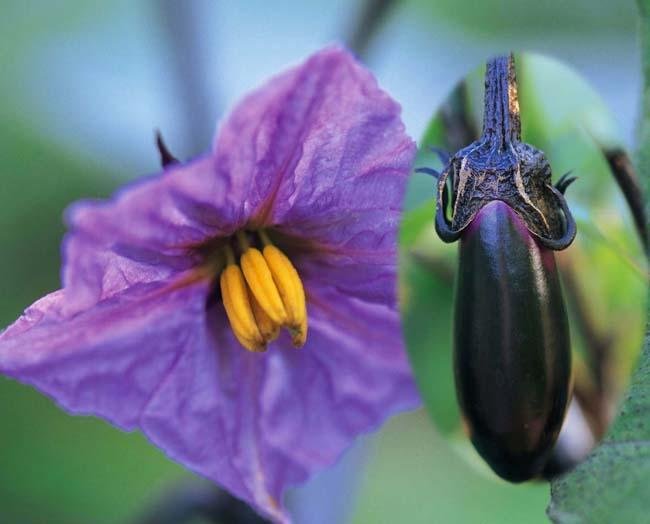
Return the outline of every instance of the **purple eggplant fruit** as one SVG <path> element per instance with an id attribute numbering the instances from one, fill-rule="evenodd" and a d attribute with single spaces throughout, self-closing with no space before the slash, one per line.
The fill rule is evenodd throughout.
<path id="1" fill-rule="evenodd" d="M 575 223 L 563 195 L 566 188 L 574 179 L 564 175 L 553 187 L 550 166 L 542 152 L 521 141 L 520 118 L 513 56 L 490 60 L 486 68 L 484 123 L 482 137 L 453 155 L 438 179 L 436 230 L 444 241 L 451 242 L 460 239 L 454 326 L 454 367 L 457 396 L 475 448 L 497 474 L 509 481 L 518 482 L 538 476 L 548 460 L 560 430 L 570 398 L 571 358 L 568 323 L 553 251 L 567 248 L 576 234 Z"/>

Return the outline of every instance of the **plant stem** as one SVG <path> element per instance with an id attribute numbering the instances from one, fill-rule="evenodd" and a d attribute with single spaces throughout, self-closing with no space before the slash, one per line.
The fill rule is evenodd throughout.
<path id="1" fill-rule="evenodd" d="M 172 0 L 159 0 L 156 4 L 161 25 L 166 33 L 169 44 L 167 64 L 170 70 L 167 76 L 174 82 L 177 95 L 177 101 L 182 111 L 181 115 L 183 124 L 182 134 L 188 141 L 191 150 L 184 153 L 182 157 L 192 157 L 205 149 L 205 145 L 212 137 L 217 116 L 214 110 L 218 110 L 217 93 L 207 91 L 206 73 L 201 67 L 200 44 L 201 32 L 197 30 L 196 24 L 198 16 L 192 2 L 180 2 Z"/>
<path id="2" fill-rule="evenodd" d="M 518 90 L 515 71 L 514 56 L 511 54 L 507 56 L 499 56 L 492 59 L 487 63 L 485 78 L 484 113 L 483 124 L 483 135 L 500 144 L 504 147 L 508 143 L 521 141 L 521 125 L 518 98 Z"/>
<path id="3" fill-rule="evenodd" d="M 586 346 L 590 374 L 593 381 L 593 387 L 580 387 L 579 380 L 576 380 L 576 394 L 581 397 L 583 406 L 590 416 L 594 425 L 594 430 L 598 438 L 603 435 L 610 421 L 611 409 L 611 397 L 614 389 L 611 375 L 613 351 L 615 338 L 612 334 L 601 330 L 592 314 L 582 288 L 577 277 L 576 265 L 569 253 L 563 253 L 559 259 L 564 289 L 574 317 L 576 326 Z"/>
<path id="4" fill-rule="evenodd" d="M 370 44 L 374 36 L 381 25 L 398 2 L 397 0 L 366 0 L 349 36 L 346 39 L 347 45 L 359 58 L 366 58 Z"/>
<path id="5" fill-rule="evenodd" d="M 465 82 L 460 82 L 454 89 L 441 108 L 440 113 L 442 121 L 445 131 L 446 145 L 451 152 L 457 151 L 474 141 L 479 137 L 479 132 L 473 120 L 467 110 L 467 87 Z"/>
<path id="6" fill-rule="evenodd" d="M 641 185 L 631 160 L 627 153 L 621 149 L 610 149 L 600 148 L 608 162 L 613 175 L 624 196 L 633 217 L 636 229 L 647 257 L 649 246 L 647 222 L 647 218 Z"/>

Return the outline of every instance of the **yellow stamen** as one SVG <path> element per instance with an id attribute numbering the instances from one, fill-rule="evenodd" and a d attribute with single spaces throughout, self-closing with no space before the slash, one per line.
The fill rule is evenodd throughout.
<path id="1" fill-rule="evenodd" d="M 250 302 L 245 279 L 240 268 L 232 262 L 234 258 L 228 246 L 227 251 L 228 264 L 221 274 L 220 279 L 220 287 L 225 310 L 234 334 L 241 344 L 248 350 L 258 352 L 266 350 L 266 339 L 260 331 Z"/>
<path id="2" fill-rule="evenodd" d="M 254 295 L 249 288 L 249 298 L 253 313 L 259 330 L 266 343 L 272 342 L 279 336 L 280 326 L 272 321 L 270 317 L 266 313 L 259 304 Z"/>
<path id="3" fill-rule="evenodd" d="M 283 303 L 266 261 L 262 254 L 258 249 L 249 247 L 243 254 L 240 260 L 242 269 L 248 285 L 260 306 L 275 324 L 282 325 L 286 323 L 287 315 Z"/>
<path id="4" fill-rule="evenodd" d="M 304 287 L 297 271 L 287 256 L 271 243 L 270 239 L 264 231 L 257 231 L 264 247 L 262 251 L 251 246 L 245 231 L 238 231 L 236 237 L 242 254 L 238 265 L 233 249 L 230 245 L 225 245 L 225 258 L 226 266 L 220 276 L 221 293 L 226 313 L 235 336 L 244 347 L 251 351 L 260 352 L 265 351 L 267 344 L 277 338 L 281 327 L 289 329 L 294 347 L 302 347 L 306 341 L 308 327 Z"/>
<path id="5" fill-rule="evenodd" d="M 265 245 L 263 249 L 263 256 L 269 269 L 280 296 L 286 312 L 287 319 L 284 325 L 288 327 L 291 333 L 294 346 L 302 347 L 306 341 L 307 333 L 307 318 L 305 294 L 303 285 L 297 271 L 287 256 L 270 242 L 265 233 L 261 232 L 261 237 Z"/>

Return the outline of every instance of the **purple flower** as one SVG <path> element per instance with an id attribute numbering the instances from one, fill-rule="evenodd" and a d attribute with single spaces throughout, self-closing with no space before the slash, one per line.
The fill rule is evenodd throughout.
<path id="1" fill-rule="evenodd" d="M 124 430 L 139 429 L 175 461 L 218 483 L 277 522 L 289 521 L 282 500 L 285 487 L 305 481 L 313 472 L 331 464 L 358 434 L 371 430 L 391 414 L 419 403 L 403 348 L 396 303 L 396 234 L 404 188 L 415 148 L 404 132 L 397 104 L 378 88 L 374 79 L 345 51 L 330 47 L 273 80 L 244 99 L 222 125 L 212 151 L 193 162 L 169 165 L 162 173 L 127 187 L 108 201 L 75 203 L 66 214 L 70 230 L 64 241 L 63 288 L 39 300 L 0 336 L 0 371 L 51 395 L 68 412 L 101 416 Z"/>

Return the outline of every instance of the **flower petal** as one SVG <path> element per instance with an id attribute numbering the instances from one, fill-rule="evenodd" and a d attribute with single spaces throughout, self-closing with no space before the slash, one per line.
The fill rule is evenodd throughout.
<path id="1" fill-rule="evenodd" d="M 378 239 L 368 232 L 368 239 L 377 240 L 377 244 L 354 248 L 333 250 L 328 248 L 312 249 L 301 253 L 297 252 L 293 259 L 299 273 L 304 280 L 312 281 L 319 285 L 336 287 L 340 291 L 350 296 L 363 300 L 395 307 L 397 302 L 397 262 L 396 235 L 393 230 L 387 228 L 384 236 Z M 394 238 L 392 246 L 385 245 L 385 238 Z"/>
<path id="2" fill-rule="evenodd" d="M 42 299 L 27 310 L 24 315 L 0 335 L 0 371 L 22 382 L 30 384 L 52 397 L 66 410 L 72 413 L 99 415 L 127 431 L 137 427 L 140 415 L 159 385 L 181 354 L 189 348 L 203 320 L 206 292 L 205 285 L 195 285 L 173 290 L 157 284 L 136 286 L 71 318 L 65 315 L 65 291 L 58 291 Z"/>
<path id="3" fill-rule="evenodd" d="M 208 329 L 202 331 L 202 338 L 195 341 L 198 350 L 185 352 L 160 386 L 143 413 L 141 421 L 143 432 L 171 458 L 223 486 L 233 494 L 243 499 L 276 522 L 288 522 L 289 518 L 283 505 L 282 491 L 271 491 L 274 481 L 261 456 L 266 436 L 260 432 L 259 420 L 261 416 L 260 391 L 267 364 L 268 354 L 260 355 L 245 351 L 227 328 L 223 306 L 216 305 L 208 311 Z"/>
<path id="4" fill-rule="evenodd" d="M 307 343 L 302 350 L 271 355 L 262 385 L 260 431 L 264 438 L 263 458 L 269 479 L 273 479 L 271 494 L 278 498 L 284 486 L 301 483 L 314 472 L 332 464 L 357 435 L 376 429 L 386 418 L 397 412 L 416 407 L 420 403 L 402 343 L 398 312 L 382 305 L 370 304 L 347 296 L 331 288 L 315 288 L 311 284 L 310 303 L 310 331 Z"/>
<path id="5" fill-rule="evenodd" d="M 208 155 L 187 163 L 170 165 L 160 174 L 139 180 L 121 189 L 109 200 L 83 200 L 71 205 L 65 214 L 70 230 L 75 233 L 82 233 L 106 244 L 119 243 L 171 255 L 185 254 L 184 248 L 201 242 L 211 237 L 231 233 L 237 226 L 233 210 L 233 199 L 230 191 L 231 179 L 227 176 L 217 177 L 214 158 Z"/>
<path id="6" fill-rule="evenodd" d="M 284 231 L 335 246 L 351 247 L 364 244 L 368 234 L 381 236 L 386 229 L 377 226 L 370 228 L 371 221 L 389 214 L 388 223 L 396 227 L 396 214 L 401 208 L 406 181 L 415 151 L 414 143 L 405 135 L 398 104 L 380 90 L 370 72 L 365 69 L 347 52 L 338 48 L 329 48 L 314 55 L 302 65 L 276 78 L 243 100 L 220 130 L 214 147 L 218 172 L 231 177 L 236 173 L 245 195 L 244 213 L 250 215 L 252 224 L 269 226 L 281 224 Z"/>
<path id="7" fill-rule="evenodd" d="M 395 412 L 415 407 L 419 402 L 402 345 L 397 312 L 389 308 L 348 298 L 335 290 L 319 289 L 310 311 L 311 326 L 308 342 L 302 350 L 293 349 L 288 338 L 272 344 L 263 356 L 242 350 L 226 326 L 221 304 L 209 310 L 208 325 L 204 340 L 194 340 L 196 346 L 214 348 L 209 351 L 186 351 L 158 388 L 142 415 L 142 430 L 173 459 L 217 482 L 276 522 L 289 522 L 283 501 L 286 488 L 304 481 L 315 472 L 332 464 L 359 434 L 374 429 Z"/>
<path id="8" fill-rule="evenodd" d="M 66 308 L 71 312 L 80 311 L 135 284 L 164 280 L 199 263 L 197 254 L 191 248 L 216 237 L 232 234 L 242 223 L 237 215 L 240 207 L 232 202 L 242 198 L 231 191 L 231 181 L 228 175 L 217 177 L 213 157 L 207 156 L 189 163 L 171 166 L 162 173 L 127 186 L 105 201 L 80 201 L 70 207 L 65 215 L 71 232 L 66 236 L 63 248 L 64 266 L 62 277 L 67 297 Z"/>
<path id="9" fill-rule="evenodd" d="M 210 317 L 206 318 L 206 297 L 209 287 L 205 282 L 179 288 L 157 283 L 134 286 L 73 317 L 67 315 L 64 289 L 50 294 L 33 305 L 13 324 L 0 334 L 0 372 L 35 387 L 55 400 L 62 408 L 72 414 L 99 415 L 124 430 L 140 429 L 173 459 L 223 486 L 279 523 L 289 521 L 280 499 L 273 499 L 267 489 L 258 452 L 264 438 L 259 432 L 259 385 L 266 366 L 265 360 L 244 350 L 236 341 L 227 326 L 223 306 L 215 305 L 208 310 Z"/>

